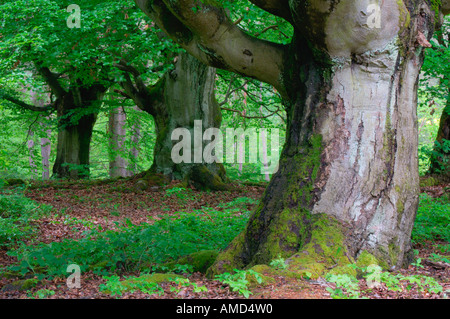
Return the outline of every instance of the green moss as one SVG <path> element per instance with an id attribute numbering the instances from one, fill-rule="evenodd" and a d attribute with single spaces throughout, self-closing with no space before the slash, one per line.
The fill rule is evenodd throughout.
<path id="1" fill-rule="evenodd" d="M 213 190 L 231 190 L 231 187 L 229 185 L 225 184 L 221 177 L 210 170 L 204 165 L 195 165 L 192 169 L 192 171 L 189 178 L 193 181 L 196 188 L 206 190 L 206 189 Z"/>
<path id="2" fill-rule="evenodd" d="M 180 188 L 187 188 L 188 186 L 188 182 L 189 181 L 186 180 L 182 181 L 178 183 L 173 184 L 166 188 L 167 191 L 167 189 Z"/>
<path id="3" fill-rule="evenodd" d="M 313 190 L 314 184 L 318 174 L 321 162 L 321 155 L 323 150 L 322 141 L 322 136 L 317 134 L 312 136 L 309 142 L 310 144 L 306 154 L 301 153 L 291 158 L 285 160 L 296 162 L 296 172 L 291 177 L 290 189 L 286 192 L 287 196 L 291 196 L 294 201 L 302 200 L 305 203 L 310 203 L 312 198 L 311 194 Z M 286 201 L 289 198 L 285 198 Z"/>
<path id="4" fill-rule="evenodd" d="M 399 6 L 400 20 L 400 32 L 401 32 L 409 27 L 411 18 L 409 12 L 405 6 L 403 0 L 397 0 L 398 8 Z"/>
<path id="5" fill-rule="evenodd" d="M 203 250 L 205 251 L 196 252 L 186 256 L 184 256 L 175 261 L 167 263 L 162 265 L 172 270 L 177 264 L 182 265 L 191 265 L 193 268 L 192 272 L 197 272 L 206 273 L 207 269 L 213 264 L 216 259 L 218 255 L 218 251 L 212 250 Z"/>
<path id="6" fill-rule="evenodd" d="M 169 273 L 152 273 L 154 274 L 150 274 L 139 276 L 141 277 L 126 279 L 121 282 L 125 287 L 129 287 L 133 286 L 130 284 L 133 284 L 144 281 L 143 282 L 161 284 L 159 283 L 169 282 L 173 279 L 178 278 L 183 278 L 185 277 L 177 274 Z"/>
<path id="7" fill-rule="evenodd" d="M 334 218 L 325 214 L 313 215 L 313 222 L 311 238 L 310 242 L 302 248 L 302 250 L 287 260 L 288 270 L 303 275 L 310 272 L 312 278 L 317 278 L 332 269 L 336 271 L 341 271 L 350 272 L 345 266 L 353 262 L 348 257 L 344 240 L 345 239 L 343 226 Z"/>
<path id="8" fill-rule="evenodd" d="M 279 166 L 282 171 L 282 176 L 288 180 L 283 184 L 286 189 L 282 192 L 283 196 L 280 200 L 283 204 L 279 205 L 273 201 L 268 204 L 263 201 L 257 206 L 250 219 L 245 231 L 238 236 L 225 251 L 220 254 L 215 263 L 207 273 L 209 275 L 232 271 L 236 268 L 241 269 L 245 266 L 249 267 L 259 264 L 267 264 L 272 260 L 280 256 L 286 258 L 291 256 L 308 241 L 310 233 L 310 226 L 309 222 L 311 219 L 310 208 L 312 204 L 312 194 L 321 163 L 321 156 L 323 148 L 321 135 L 312 135 L 307 144 L 292 157 L 282 159 Z M 256 247 L 256 252 L 249 252 L 244 248 L 244 243 L 249 246 L 248 251 Z M 260 238 L 258 243 L 254 243 L 254 238 Z M 247 260 L 245 265 L 243 259 Z M 271 221 L 267 225 L 267 220 Z"/>
<path id="9" fill-rule="evenodd" d="M 251 274 L 247 274 L 246 278 L 249 282 L 249 287 L 262 286 L 273 284 L 276 282 L 275 278 L 271 277 L 276 274 L 274 273 L 272 268 L 266 265 L 256 265 L 251 268 L 250 269 L 258 273 L 261 279 L 261 283 L 258 282 L 255 275 Z"/>
<path id="10" fill-rule="evenodd" d="M 218 255 L 214 263 L 206 272 L 206 276 L 209 278 L 214 278 L 215 275 L 220 274 L 226 272 L 233 272 L 234 269 L 242 269 L 244 266 L 240 257 L 243 253 L 243 247 L 245 230 L 236 237 L 233 240 L 225 250 Z"/>
<path id="11" fill-rule="evenodd" d="M 361 252 L 357 259 L 356 266 L 357 264 L 358 268 L 364 268 L 374 264 L 379 266 L 379 262 L 376 257 L 371 254 L 365 250 Z"/>
<path id="12" fill-rule="evenodd" d="M 285 258 L 290 256 L 306 243 L 309 233 L 309 226 L 305 222 L 311 219 L 309 208 L 312 202 L 312 193 L 321 163 L 322 145 L 322 135 L 314 135 L 310 138 L 308 147 L 305 147 L 306 152 L 300 152 L 292 158 L 283 160 L 288 161 L 292 164 L 280 164 L 280 167 L 289 167 L 290 172 L 285 172 L 285 176 L 289 177 L 288 187 L 282 200 L 286 207 L 277 215 L 275 215 L 274 220 L 271 222 L 267 237 L 259 250 L 258 255 L 253 258 L 259 263 L 268 263 L 275 258 L 279 256 Z M 252 228 L 254 232 L 260 232 L 259 215 L 264 207 L 261 204 L 255 212 L 251 219 L 253 223 Z"/>
<path id="13" fill-rule="evenodd" d="M 399 245 L 393 244 L 395 243 L 390 243 L 388 246 L 388 247 L 390 262 L 391 265 L 396 265 L 398 261 L 398 258 L 400 254 L 400 250 L 398 246 Z"/>
<path id="14" fill-rule="evenodd" d="M 35 287 L 39 284 L 39 282 L 36 278 L 33 278 L 29 279 L 19 280 L 12 283 L 12 285 L 16 291 L 17 290 L 24 291 L 29 290 Z"/>
<path id="15" fill-rule="evenodd" d="M 421 178 L 420 183 L 420 187 L 430 187 L 439 185 L 440 183 L 438 179 L 430 176 L 428 177 Z"/>
<path id="16" fill-rule="evenodd" d="M 389 251 L 385 247 L 380 245 L 380 246 L 377 247 L 377 251 L 373 252 L 374 256 L 377 258 L 378 264 L 381 267 L 386 270 L 390 268 L 390 262 Z"/>
<path id="17" fill-rule="evenodd" d="M 329 274 L 342 275 L 348 275 L 352 277 L 356 277 L 357 276 L 357 272 L 356 269 L 351 266 L 351 264 L 347 264 L 347 265 L 338 266 L 332 269 L 328 272 Z"/>

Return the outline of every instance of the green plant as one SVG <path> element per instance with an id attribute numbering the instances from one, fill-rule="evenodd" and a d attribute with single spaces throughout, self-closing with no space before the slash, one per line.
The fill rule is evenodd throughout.
<path id="1" fill-rule="evenodd" d="M 176 287 L 172 286 L 170 289 L 171 292 L 175 292 L 178 293 L 181 291 L 182 287 L 192 287 L 194 293 L 207 292 L 208 290 L 206 286 L 198 286 L 197 283 L 193 283 L 187 278 L 178 277 L 171 281 L 177 285 Z"/>
<path id="2" fill-rule="evenodd" d="M 328 274 L 324 277 L 327 281 L 335 284 L 337 288 L 326 287 L 327 291 L 330 292 L 332 299 L 356 299 L 360 298 L 360 295 L 358 281 L 355 277 L 345 274 Z"/>
<path id="3" fill-rule="evenodd" d="M 262 278 L 260 274 L 255 271 L 250 269 L 248 270 L 242 270 L 234 269 L 235 273 L 233 274 L 228 273 L 228 272 L 217 275 L 215 277 L 217 280 L 225 284 L 229 285 L 232 291 L 236 291 L 241 294 L 247 299 L 251 293 L 252 294 L 248 287 L 249 281 L 247 278 L 248 275 L 253 275 L 258 283 L 262 283 Z"/>
<path id="4" fill-rule="evenodd" d="M 285 259 L 280 256 L 278 258 L 271 261 L 269 265 L 273 268 L 276 269 L 285 269 L 289 266 L 285 263 Z"/>
<path id="5" fill-rule="evenodd" d="M 415 286 L 421 291 L 427 290 L 433 293 L 441 293 L 443 289 L 434 278 L 426 276 L 416 275 L 408 276 L 404 276 L 401 274 L 397 274 L 395 275 L 389 272 L 384 271 L 377 265 L 371 265 L 365 268 L 359 268 L 361 271 L 366 273 L 365 278 L 367 282 L 369 287 L 379 287 L 382 282 L 388 290 L 392 291 L 399 292 L 403 291 L 403 284 L 406 284 L 406 289 L 409 290 L 414 286 Z"/>
<path id="6" fill-rule="evenodd" d="M 450 259 L 445 256 L 442 256 L 438 254 L 432 253 L 430 258 L 432 261 L 441 262 L 450 263 Z"/>
<path id="7" fill-rule="evenodd" d="M 40 243 L 34 246 L 21 244 L 9 251 L 8 255 L 16 257 L 19 261 L 13 265 L 9 266 L 10 269 L 25 274 L 30 272 L 35 273 L 39 270 L 40 275 L 49 277 L 65 275 L 65 267 L 72 262 L 80 265 L 81 271 L 92 270 L 97 274 L 106 275 L 127 270 L 138 270 L 145 269 L 149 265 L 161 264 L 201 250 L 220 250 L 225 248 L 237 234 L 243 230 L 248 219 L 249 213 L 236 214 L 227 210 L 223 211 L 216 211 L 212 209 L 204 209 L 188 213 L 181 212 L 174 215 L 164 215 L 150 224 L 143 223 L 139 225 L 133 225 L 130 221 L 124 224 L 116 223 L 116 230 L 91 229 L 85 232 L 85 236 L 77 240 L 67 239 L 49 244 Z M 180 265 L 178 271 L 189 271 L 189 266 Z"/>
<path id="8" fill-rule="evenodd" d="M 436 246 L 436 250 L 437 249 L 442 253 L 450 253 L 450 244 L 439 244 Z"/>
<path id="9" fill-rule="evenodd" d="M 412 234 L 412 239 L 414 243 L 424 243 L 425 241 L 442 240 L 449 242 L 450 240 L 450 233 L 448 230 L 450 226 L 450 214 L 447 213 L 450 211 L 450 201 L 443 199 L 435 199 L 425 194 L 421 194 L 419 206 Z"/>
<path id="10" fill-rule="evenodd" d="M 132 293 L 136 291 L 140 291 L 144 293 L 152 295 L 152 294 L 163 295 L 165 291 L 157 283 L 148 281 L 144 278 L 131 276 L 126 278 L 127 280 L 127 284 L 125 284 L 121 281 L 119 276 L 107 276 L 103 277 L 107 283 L 99 285 L 99 291 L 110 294 L 112 296 L 122 296 L 124 292 L 128 292 Z"/>
<path id="11" fill-rule="evenodd" d="M 52 207 L 48 205 L 42 205 L 28 198 L 20 190 L 16 190 L 13 192 L 5 192 L 0 195 L 0 247 L 5 247 L 10 248 L 16 245 L 19 241 L 23 241 L 31 238 L 35 230 L 35 226 L 33 225 L 33 221 L 41 216 L 48 215 L 52 209 Z"/>
<path id="12" fill-rule="evenodd" d="M 39 299 L 44 299 L 55 294 L 55 291 L 48 289 L 41 289 L 37 291 L 32 295 L 36 298 Z"/>
<path id="13" fill-rule="evenodd" d="M 188 202 L 189 201 L 195 200 L 196 196 L 195 195 L 191 189 L 187 189 L 183 187 L 172 187 L 174 188 L 169 188 L 165 190 L 165 196 L 167 197 L 171 197 L 175 196 L 179 202 L 180 204 L 184 204 Z"/>

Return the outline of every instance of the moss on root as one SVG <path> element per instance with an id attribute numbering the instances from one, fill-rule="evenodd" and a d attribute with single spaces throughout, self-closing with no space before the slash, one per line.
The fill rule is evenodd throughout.
<path id="1" fill-rule="evenodd" d="M 349 257 L 345 243 L 344 228 L 337 220 L 332 217 L 325 214 L 313 215 L 312 233 L 310 242 L 303 247 L 299 252 L 295 254 L 286 261 L 289 271 L 299 274 L 301 276 L 306 275 L 312 278 L 317 278 L 328 272 L 341 273 L 348 273 L 352 270 L 346 266 L 354 262 Z"/>
<path id="2" fill-rule="evenodd" d="M 359 254 L 359 255 L 357 259 L 356 266 L 357 264 L 358 268 L 363 268 L 367 267 L 371 265 L 379 265 L 379 262 L 377 258 L 376 257 L 365 250 Z"/>
<path id="3" fill-rule="evenodd" d="M 261 282 L 259 283 L 255 275 L 251 274 L 247 275 L 246 279 L 249 281 L 249 287 L 251 288 L 257 286 L 264 286 L 274 284 L 277 280 L 273 277 L 277 274 L 276 273 L 273 268 L 270 267 L 266 265 L 256 265 L 251 268 L 250 269 L 258 273 L 261 279 Z"/>
<path id="4" fill-rule="evenodd" d="M 239 256 L 243 255 L 244 249 L 243 247 L 245 231 L 243 231 L 236 237 L 233 240 L 225 250 L 218 255 L 214 263 L 206 272 L 206 276 L 209 278 L 214 278 L 215 275 L 220 274 L 226 272 L 233 272 L 234 269 L 242 269 L 246 265 L 243 265 L 242 260 Z"/>
<path id="5" fill-rule="evenodd" d="M 218 255 L 218 251 L 212 250 L 205 250 L 197 252 L 191 254 L 180 258 L 175 261 L 169 262 L 162 265 L 163 267 L 167 267 L 169 269 L 174 269 L 176 265 L 190 265 L 193 267 L 191 271 L 196 272 L 206 273 L 207 269 L 213 264 L 216 259 Z"/>
<path id="6" fill-rule="evenodd" d="M 198 189 L 206 190 L 207 189 L 215 191 L 221 191 L 232 190 L 231 186 L 225 183 L 223 178 L 214 172 L 204 165 L 195 165 L 192 169 L 189 179 L 193 182 L 194 186 Z"/>
<path id="7" fill-rule="evenodd" d="M 19 280 L 15 281 L 2 287 L 1 291 L 26 291 L 31 289 L 37 286 L 40 282 L 38 279 L 34 278 L 29 278 L 31 279 L 27 279 Z"/>

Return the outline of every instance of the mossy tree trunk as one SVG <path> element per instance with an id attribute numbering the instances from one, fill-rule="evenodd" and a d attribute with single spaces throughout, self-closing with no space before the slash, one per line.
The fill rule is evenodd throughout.
<path id="1" fill-rule="evenodd" d="M 418 204 L 419 182 L 418 169 L 417 94 L 418 76 L 423 60 L 423 47 L 428 45 L 433 32 L 435 14 L 426 0 L 387 0 L 375 4 L 371 1 L 266 1 L 252 0 L 255 5 L 290 22 L 294 28 L 294 36 L 290 45 L 281 45 L 255 39 L 247 35 L 230 21 L 225 10 L 210 2 L 200 4 L 194 1 L 157 1 L 135 0 L 139 7 L 155 21 L 161 28 L 190 53 L 210 65 L 254 77 L 273 85 L 283 96 L 288 117 L 286 143 L 281 155 L 278 172 L 274 174 L 260 204 L 253 213 L 246 228 L 218 257 L 215 263 L 208 271 L 209 275 L 225 271 L 268 263 L 279 256 L 306 261 L 308 254 L 319 259 L 328 253 L 331 261 L 338 255 L 349 262 L 366 253 L 373 254 L 384 267 L 398 267 L 404 265 L 411 249 L 411 233 Z M 200 5 L 194 15 L 190 7 Z M 334 240 L 340 238 L 345 242 L 337 244 Z M 337 250 L 330 249 L 334 244 Z"/>
<path id="2" fill-rule="evenodd" d="M 88 178 L 90 173 L 89 166 L 90 143 L 92 138 L 93 128 L 96 121 L 99 108 L 99 104 L 106 91 L 105 87 L 101 85 L 93 85 L 92 87 L 86 88 L 74 88 L 63 95 L 57 103 L 58 127 L 57 152 L 56 159 L 53 168 L 53 177 L 58 178 L 69 178 L 73 179 L 84 178 Z"/>
<path id="3" fill-rule="evenodd" d="M 215 98 L 214 90 L 216 73 L 214 68 L 208 67 L 188 54 L 183 53 L 178 56 L 175 68 L 164 75 L 154 87 L 142 89 L 142 85 L 132 85 L 130 81 L 122 84 L 128 96 L 132 98 L 140 108 L 153 116 L 156 124 L 156 138 L 153 164 L 148 173 L 159 173 L 165 175 L 170 180 L 181 180 L 187 183 L 191 183 L 198 188 L 203 189 L 221 190 L 228 189 L 225 169 L 221 163 L 207 163 L 202 159 L 194 163 L 194 137 L 195 121 L 200 120 L 202 124 L 201 139 L 205 130 L 209 128 L 220 128 L 222 118 L 219 106 Z M 172 139 L 172 132 L 178 128 L 183 128 L 189 131 L 192 139 L 191 156 L 192 162 L 175 163 L 172 158 L 172 148 L 178 141 Z M 200 152 L 203 154 L 203 147 Z"/>

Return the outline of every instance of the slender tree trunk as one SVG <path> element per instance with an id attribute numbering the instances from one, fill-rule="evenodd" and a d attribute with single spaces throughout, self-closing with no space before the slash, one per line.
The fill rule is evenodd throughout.
<path id="1" fill-rule="evenodd" d="M 58 128 L 57 151 L 56 159 L 53 168 L 53 177 L 60 178 L 69 178 L 73 179 L 84 178 L 88 178 L 90 173 L 89 164 L 90 144 L 94 125 L 97 119 L 98 109 L 97 105 L 103 96 L 106 90 L 103 86 L 94 86 L 89 88 L 72 89 L 69 93 L 65 94 L 58 104 Z"/>
<path id="2" fill-rule="evenodd" d="M 125 123 L 126 125 L 126 115 L 121 106 L 110 111 L 109 118 L 109 131 L 110 157 L 109 172 L 111 178 L 118 177 L 124 177 L 128 176 L 128 164 L 125 158 L 123 158 L 125 144 L 126 134 Z"/>
<path id="3" fill-rule="evenodd" d="M 30 127 L 28 134 L 28 138 L 27 145 L 29 153 L 29 162 L 31 173 L 33 179 L 37 177 L 38 175 L 37 166 L 35 160 L 35 153 L 34 155 L 35 150 L 34 149 L 35 145 L 34 138 L 34 131 Z"/>
<path id="4" fill-rule="evenodd" d="M 140 118 L 136 118 L 131 128 L 132 135 L 131 137 L 131 141 L 130 162 L 131 162 L 129 166 L 129 176 L 131 176 L 138 173 L 138 166 L 137 164 L 139 156 L 139 143 L 141 139 L 141 125 L 139 119 Z M 136 112 L 141 112 L 141 111 L 136 105 L 134 108 L 135 113 Z"/>
<path id="5" fill-rule="evenodd" d="M 283 77 L 289 98 L 284 101 L 288 117 L 286 143 L 281 155 L 278 172 L 274 174 L 259 205 L 252 215 L 246 228 L 217 259 L 207 273 L 212 274 L 269 262 L 279 256 L 286 257 L 289 270 L 298 271 L 309 267 L 311 272 L 345 262 L 350 263 L 362 255 L 371 254 L 384 268 L 399 267 L 407 263 L 411 247 L 411 233 L 417 209 L 419 192 L 417 122 L 417 89 L 419 72 L 423 61 L 423 38 L 431 38 L 434 14 L 423 1 L 406 1 L 407 7 L 397 1 L 383 1 L 380 13 L 382 27 L 367 28 L 367 1 L 338 3 L 335 7 L 328 2 L 321 7 L 317 2 L 290 2 L 296 9 L 294 18 L 304 23 L 306 30 L 295 30 L 296 35 L 287 54 Z M 322 12 L 327 5 L 331 6 L 330 11 Z"/>
<path id="6" fill-rule="evenodd" d="M 49 119 L 44 119 L 40 124 L 42 127 L 46 135 L 46 137 L 41 137 L 40 142 L 41 149 L 42 165 L 43 170 L 42 173 L 42 180 L 46 180 L 50 178 L 50 160 L 49 162 L 51 151 L 51 130 L 46 122 Z"/>

